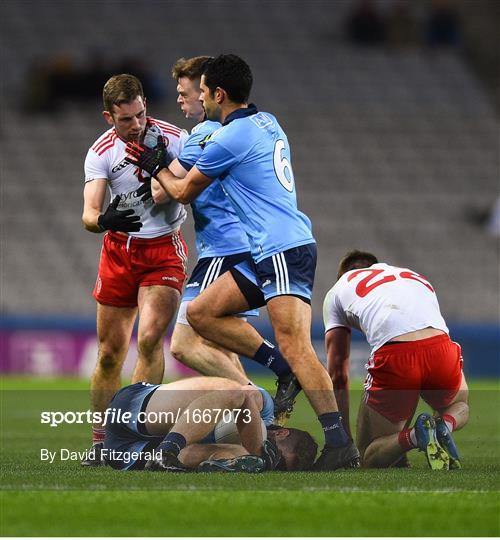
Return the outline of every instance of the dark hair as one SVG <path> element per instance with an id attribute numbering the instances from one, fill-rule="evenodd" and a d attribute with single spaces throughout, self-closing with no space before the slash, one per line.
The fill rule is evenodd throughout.
<path id="1" fill-rule="evenodd" d="M 251 69 L 245 61 L 236 55 L 230 54 L 226 55 L 221 55 L 208 61 L 205 66 L 204 72 L 206 85 L 212 94 L 218 86 L 226 91 L 228 98 L 233 102 L 239 104 L 248 102 L 253 80 Z"/>
<path id="2" fill-rule="evenodd" d="M 284 429 L 288 430 L 288 434 L 285 438 L 279 439 L 279 448 L 293 456 L 292 463 L 286 464 L 284 459 L 281 460 L 278 470 L 297 471 L 309 470 L 313 465 L 318 449 L 318 445 L 312 436 L 306 431 L 294 428 L 282 428 L 279 426 L 268 426 L 268 433 L 273 437 L 272 433 Z"/>
<path id="3" fill-rule="evenodd" d="M 345 255 L 341 260 L 338 268 L 337 281 L 345 273 L 349 271 L 354 269 L 358 269 L 367 268 L 374 264 L 378 263 L 378 259 L 374 255 L 370 253 L 357 250 L 353 250 Z"/>
<path id="4" fill-rule="evenodd" d="M 111 77 L 105 84 L 103 90 L 103 100 L 104 110 L 113 113 L 113 104 L 118 106 L 124 103 L 128 103 L 133 101 L 139 96 L 144 99 L 144 94 L 142 85 L 138 78 L 129 74 L 119 74 Z"/>
<path id="5" fill-rule="evenodd" d="M 176 61 L 172 68 L 172 77 L 177 80 L 182 77 L 186 77 L 191 80 L 200 79 L 205 67 L 207 61 L 213 58 L 209 56 L 198 56 L 187 59 L 181 58 Z"/>

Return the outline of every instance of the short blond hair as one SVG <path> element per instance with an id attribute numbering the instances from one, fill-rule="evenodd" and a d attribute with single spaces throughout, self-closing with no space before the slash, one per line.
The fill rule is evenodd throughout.
<path id="1" fill-rule="evenodd" d="M 112 114 L 113 104 L 118 106 L 123 103 L 129 103 L 139 96 L 144 99 L 144 94 L 142 84 L 138 78 L 129 74 L 120 74 L 111 77 L 105 84 L 103 90 L 103 105 L 105 110 Z"/>

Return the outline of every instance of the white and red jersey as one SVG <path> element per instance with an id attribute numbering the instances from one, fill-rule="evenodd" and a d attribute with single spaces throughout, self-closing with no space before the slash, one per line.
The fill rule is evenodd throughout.
<path id="1" fill-rule="evenodd" d="M 139 238 L 152 238 L 172 233 L 179 228 L 186 218 L 186 211 L 183 205 L 172 200 L 162 204 L 154 204 L 152 198 L 143 203 L 140 197 L 136 196 L 136 191 L 142 184 L 139 179 L 150 176 L 125 160 L 126 141 L 119 139 L 114 126 L 99 137 L 89 150 L 85 160 L 85 182 L 101 179 L 107 179 L 112 201 L 119 194 L 121 198 L 118 209 L 122 210 L 131 209 L 140 217 L 143 225 L 141 230 L 130 235 Z M 147 124 L 155 126 L 161 130 L 170 156 L 177 157 L 181 152 L 188 134 L 176 126 L 163 121 L 148 117 Z"/>
<path id="2" fill-rule="evenodd" d="M 373 352 L 395 337 L 407 333 L 430 327 L 449 333 L 448 329 L 441 314 L 436 294 L 431 284 L 422 276 L 409 269 L 394 267 L 381 262 L 364 269 L 351 270 L 345 273 L 329 291 L 324 299 L 323 312 L 325 332 L 336 327 L 356 328 L 364 333 Z"/>

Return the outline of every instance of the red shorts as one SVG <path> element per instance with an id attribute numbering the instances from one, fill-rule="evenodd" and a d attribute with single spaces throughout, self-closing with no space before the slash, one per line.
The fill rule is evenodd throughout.
<path id="1" fill-rule="evenodd" d="M 450 340 L 448 335 L 443 334 L 422 340 L 387 344 L 378 349 L 370 360 L 368 366 L 368 374 L 366 378 L 364 401 L 380 414 L 394 423 L 411 419 L 416 409 L 420 395 L 435 411 L 449 405 L 460 388 L 462 377 L 462 361 L 460 345 Z"/>
<path id="2" fill-rule="evenodd" d="M 149 239 L 134 238 L 111 232 L 107 232 L 104 236 L 96 284 L 93 293 L 94 298 L 101 304 L 119 307 L 136 307 L 139 287 L 157 285 L 168 286 L 181 292 L 186 277 L 187 247 L 179 231 L 170 235 Z"/>

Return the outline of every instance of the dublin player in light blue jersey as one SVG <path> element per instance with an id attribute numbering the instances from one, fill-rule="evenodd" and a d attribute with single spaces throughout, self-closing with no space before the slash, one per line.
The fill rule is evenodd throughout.
<path id="1" fill-rule="evenodd" d="M 253 357 L 260 344 L 260 337 L 250 324 L 229 315 L 266 303 L 272 325 L 279 347 L 301 385 L 318 417 L 325 435 L 325 446 L 314 466 L 315 471 L 359 466 L 359 452 L 343 427 L 329 375 L 317 357 L 311 343 L 310 330 L 312 316 L 310 303 L 316 263 L 316 247 L 308 218 L 297 209 L 294 178 L 290 160 L 290 150 L 286 136 L 273 115 L 260 112 L 248 102 L 252 81 L 251 69 L 242 59 L 234 55 L 221 55 L 207 63 L 201 81 L 201 99 L 208 119 L 221 121 L 222 127 L 212 135 L 199 159 L 184 179 L 176 179 L 159 164 L 160 149 L 153 151 L 137 145 L 127 145 L 131 160 L 156 177 L 170 196 L 183 203 L 190 202 L 215 181 L 221 182 L 249 238 L 259 283 L 257 289 L 248 278 L 229 271 L 191 303 L 187 312 L 188 321 L 202 336 L 245 356 Z"/>
<path id="2" fill-rule="evenodd" d="M 249 276 L 257 284 L 247 235 L 219 182 L 214 182 L 191 203 L 196 233 L 197 263 L 185 288 L 171 342 L 171 352 L 175 358 L 204 375 L 230 378 L 242 384 L 249 382 L 237 355 L 202 338 L 193 330 L 186 318 L 187 305 L 228 270 Z M 197 161 L 212 133 L 221 127 L 221 123 L 205 119 L 205 112 L 199 99 L 200 91 L 199 86 L 204 64 L 211 57 L 199 56 L 188 59 L 181 58 L 173 65 L 172 74 L 177 83 L 178 101 L 185 116 L 201 123 L 194 127 L 179 157 L 170 164 L 169 169 L 178 177 L 184 177 Z M 291 369 L 276 349 L 262 339 L 262 348 L 258 360 L 274 371 L 277 376 L 290 384 Z M 157 182 L 152 185 L 153 195 L 156 202 L 164 202 L 166 193 Z M 258 316 L 258 309 L 243 311 L 242 316 Z M 270 355 L 275 357 L 270 362 Z"/>

